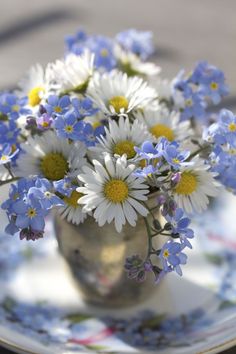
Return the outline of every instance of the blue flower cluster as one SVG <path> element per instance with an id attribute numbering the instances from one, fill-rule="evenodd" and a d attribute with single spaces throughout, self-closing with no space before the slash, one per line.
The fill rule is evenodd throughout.
<path id="1" fill-rule="evenodd" d="M 149 233 L 150 241 L 155 235 L 169 236 L 168 241 L 164 244 L 162 248 L 154 251 L 153 246 L 144 262 L 138 255 L 128 258 L 126 262 L 125 267 L 129 277 L 141 281 L 145 280 L 146 273 L 152 271 L 155 276 L 156 282 L 159 282 L 165 274 L 170 272 L 175 271 L 180 275 L 182 275 L 181 265 L 185 264 L 187 260 L 187 255 L 183 252 L 185 248 L 192 248 L 190 241 L 194 236 L 193 230 L 189 227 L 190 223 L 190 219 L 186 217 L 183 210 L 177 207 L 176 203 L 172 196 L 168 192 L 169 189 L 174 187 L 180 180 L 180 170 L 182 166 L 188 166 L 192 164 L 188 159 L 190 155 L 189 151 L 182 150 L 177 142 L 170 142 L 165 138 L 160 138 L 156 145 L 149 141 L 144 142 L 140 148 L 135 147 L 138 156 L 137 161 L 141 160 L 146 162 L 143 168 L 139 167 L 134 171 L 134 175 L 139 177 L 152 179 L 156 174 L 157 176 L 165 171 L 169 173 L 164 173 L 167 177 L 163 177 L 158 181 L 155 177 L 152 185 L 159 188 L 159 194 L 157 198 L 157 203 L 163 215 L 166 220 L 166 224 L 162 227 L 157 219 L 153 219 L 153 227 Z M 158 257 L 161 262 L 162 267 L 154 265 L 151 258 L 153 256 Z"/>
<path id="2" fill-rule="evenodd" d="M 216 172 L 221 183 L 234 193 L 236 193 L 236 116 L 229 110 L 224 109 L 220 111 L 217 122 L 213 124 L 206 129 L 203 134 L 203 139 L 212 144 L 212 151 L 209 157 L 209 162 L 211 166 L 212 171 Z"/>
<path id="3" fill-rule="evenodd" d="M 156 279 L 157 282 L 167 273 L 175 271 L 180 275 L 182 275 L 181 265 L 186 264 L 187 260 L 187 255 L 183 252 L 185 248 L 193 248 L 189 240 L 194 238 L 194 234 L 193 230 L 189 227 L 191 220 L 184 215 L 184 211 L 180 208 L 175 208 L 171 216 L 170 214 L 164 215 L 167 222 L 164 227 L 164 230 L 168 231 L 170 238 L 163 246 L 159 254 L 163 269 L 158 275 Z M 176 240 L 179 239 L 179 242 Z"/>
<path id="4" fill-rule="evenodd" d="M 114 39 L 107 37 L 99 35 L 94 35 L 88 36 L 85 32 L 80 30 L 74 35 L 67 36 L 65 40 L 67 48 L 67 52 L 76 54 L 77 55 L 81 55 L 85 49 L 89 49 L 95 56 L 95 67 L 103 71 L 110 71 L 117 66 L 117 60 L 115 54 L 115 46 L 118 44 L 126 50 L 131 52 L 139 56 L 142 60 L 146 60 L 148 57 L 154 53 L 153 36 L 151 32 L 147 31 L 138 31 L 134 29 L 131 29 L 118 33 Z"/>
<path id="5" fill-rule="evenodd" d="M 177 141 L 170 142 L 165 138 L 161 138 L 154 147 L 153 142 L 147 141 L 142 144 L 141 148 L 135 147 L 135 151 L 137 152 L 138 156 L 138 160 L 146 160 L 146 164 L 144 168 L 139 168 L 133 173 L 139 177 L 146 177 L 159 172 L 161 167 L 171 168 L 175 171 L 179 170 L 181 166 L 191 165 L 191 162 L 186 161 L 190 155 L 190 151 L 182 150 L 180 149 L 180 145 Z"/>
<path id="6" fill-rule="evenodd" d="M 45 217 L 53 207 L 65 206 L 63 200 L 56 195 L 52 183 L 44 178 L 23 178 L 18 180 L 16 184 L 11 184 L 9 195 L 9 199 L 2 204 L 2 208 L 6 211 L 9 221 L 5 231 L 12 235 L 19 232 L 20 239 L 33 240 L 43 237 L 45 225 Z"/>
<path id="7" fill-rule="evenodd" d="M 143 262 L 142 258 L 138 255 L 134 255 L 126 259 L 125 268 L 130 279 L 135 279 L 139 282 L 145 281 L 147 272 L 154 272 L 156 284 L 168 273 L 175 271 L 181 276 L 182 272 L 181 266 L 187 263 L 187 255 L 183 252 L 185 248 L 193 248 L 189 240 L 194 237 L 194 232 L 189 226 L 191 220 L 184 215 L 184 211 L 179 208 L 175 208 L 171 215 L 167 214 L 165 218 L 167 222 L 162 229 L 157 220 L 154 220 L 154 226 L 159 231 L 150 236 L 152 237 L 156 235 L 169 236 L 169 239 L 164 244 L 160 250 L 152 251 Z M 160 259 L 162 267 L 160 267 L 153 263 L 152 258 L 154 256 Z M 175 241 L 179 238 L 179 242 Z"/>
<path id="8" fill-rule="evenodd" d="M 0 94 L 0 114 L 7 117 L 11 120 L 15 120 L 19 118 L 21 116 L 25 116 L 30 114 L 31 110 L 25 107 L 27 103 L 28 99 L 27 97 L 19 98 L 15 94 L 6 92 L 4 92 Z"/>
<path id="9" fill-rule="evenodd" d="M 12 160 L 17 154 L 19 151 L 19 149 L 13 150 L 10 144 L 5 143 L 0 150 L 0 165 L 4 165 L 9 164 Z"/>
<path id="10" fill-rule="evenodd" d="M 160 256 L 162 262 L 163 270 L 164 273 L 168 273 L 174 270 L 180 275 L 182 275 L 182 271 L 180 265 L 185 264 L 186 264 L 187 258 L 187 256 L 181 251 L 185 248 L 184 247 L 181 243 L 175 242 L 173 240 L 169 240 L 163 245 Z"/>
<path id="11" fill-rule="evenodd" d="M 142 60 L 146 60 L 147 59 L 153 54 L 155 50 L 153 42 L 153 36 L 152 32 L 148 31 L 139 31 L 135 29 L 130 29 L 121 32 L 117 34 L 116 39 L 118 42 L 125 50 L 130 51 L 139 56 Z"/>
<path id="12" fill-rule="evenodd" d="M 17 146 L 18 144 L 18 140 L 21 129 L 17 127 L 16 122 L 11 120 L 9 121 L 5 121 L 1 122 L 0 120 L 0 140 L 1 144 L 8 143 L 8 144 Z"/>
<path id="13" fill-rule="evenodd" d="M 66 37 L 66 44 L 68 52 L 71 52 L 77 55 L 81 55 L 85 49 L 89 49 L 95 56 L 95 60 L 94 64 L 96 68 L 100 69 L 103 71 L 109 71 L 115 68 L 116 64 L 117 64 L 116 59 L 114 53 L 114 42 L 109 38 L 104 36 L 98 35 L 89 36 L 83 31 L 78 31 L 75 35 L 71 35 Z"/>
<path id="14" fill-rule="evenodd" d="M 18 99 L 16 95 L 8 93 L 2 93 L 0 96 L 0 165 L 6 165 L 11 163 L 15 163 L 18 156 L 18 152 L 20 151 L 19 137 L 21 130 L 17 125 L 16 121 L 20 116 L 28 114 L 31 111 L 25 108 L 24 107 L 25 103 L 25 99 Z"/>
<path id="15" fill-rule="evenodd" d="M 104 126 L 103 125 L 93 128 L 92 124 L 84 121 L 83 118 L 95 115 L 98 111 L 98 109 L 94 107 L 93 102 L 87 97 L 80 99 L 75 97 L 73 98 L 67 95 L 60 97 L 56 95 L 50 95 L 45 104 L 40 106 L 38 114 L 36 117 L 31 116 L 28 122 L 28 127 L 36 128 L 42 131 L 54 128 L 59 138 L 65 139 L 69 139 L 72 141 L 81 141 L 88 147 L 95 145 L 99 136 L 105 134 Z"/>
<path id="16" fill-rule="evenodd" d="M 193 71 L 189 76 L 185 77 L 183 70 L 177 76 L 173 82 L 173 90 L 172 95 L 176 107 L 181 113 L 181 119 L 186 120 L 192 118 L 197 118 L 201 119 L 207 116 L 205 110 L 210 101 L 217 105 L 221 100 L 221 98 L 225 96 L 230 92 L 225 82 L 224 73 L 213 65 L 211 65 L 205 61 L 200 61 L 195 67 Z"/>
<path id="17" fill-rule="evenodd" d="M 189 218 L 184 215 L 184 211 L 180 208 L 176 208 L 174 215 L 170 216 L 169 214 L 165 215 L 166 220 L 171 224 L 171 233 L 173 237 L 179 237 L 181 242 L 182 246 L 192 248 L 192 246 L 190 242 L 189 243 L 189 239 L 192 239 L 194 236 L 193 230 L 189 228 L 190 222 L 191 222 L 190 218 Z"/>

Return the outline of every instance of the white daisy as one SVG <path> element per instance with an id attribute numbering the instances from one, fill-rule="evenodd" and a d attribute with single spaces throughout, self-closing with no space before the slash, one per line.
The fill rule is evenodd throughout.
<path id="1" fill-rule="evenodd" d="M 61 60 L 57 60 L 55 63 L 51 63 L 51 69 L 53 73 L 54 79 L 59 91 L 64 93 L 72 91 L 79 93 L 84 91 L 87 87 L 89 80 L 93 74 L 94 62 L 94 55 L 89 52 L 90 51 L 86 51 L 81 55 L 79 56 L 71 53 L 67 55 L 65 59 Z"/>
<path id="2" fill-rule="evenodd" d="M 103 152 L 107 152 L 113 155 L 121 155 L 126 154 L 127 159 L 132 159 L 136 154 L 134 147 L 139 146 L 146 140 L 150 140 L 151 136 L 143 124 L 140 124 L 138 120 L 135 120 L 133 124 L 128 119 L 121 116 L 117 122 L 113 120 L 109 120 L 109 127 L 105 129 L 105 136 L 101 136 L 98 140 L 99 142 L 96 146 L 91 148 L 91 151 L 94 152 L 99 160 L 102 156 Z"/>
<path id="3" fill-rule="evenodd" d="M 84 195 L 74 190 L 71 195 L 70 197 L 64 197 L 63 200 L 65 202 L 65 206 L 60 208 L 57 210 L 61 217 L 66 219 L 67 221 L 77 225 L 84 222 L 84 221 L 87 217 L 88 213 L 83 210 L 82 206 L 78 204 L 78 200 Z"/>
<path id="4" fill-rule="evenodd" d="M 114 220 L 116 231 L 121 232 L 123 226 L 127 221 L 131 226 L 135 226 L 139 214 L 143 216 L 147 215 L 148 211 L 140 202 L 147 200 L 148 186 L 144 184 L 143 180 L 134 176 L 133 173 L 136 165 L 128 165 L 125 155 L 114 161 L 109 154 L 105 154 L 104 159 L 104 165 L 95 160 L 93 161 L 94 169 L 87 167 L 82 168 L 84 173 L 78 175 L 79 180 L 83 182 L 85 186 L 77 188 L 77 191 L 85 194 L 78 201 L 79 204 L 84 204 L 84 211 L 91 211 L 95 209 L 93 216 L 100 226 L 103 226 L 106 222 L 110 223 Z"/>
<path id="5" fill-rule="evenodd" d="M 110 73 L 101 74 L 97 73 L 90 82 L 88 89 L 88 94 L 102 111 L 108 115 L 116 115 L 129 113 L 131 111 L 138 108 L 144 107 L 157 97 L 155 90 L 149 87 L 145 81 L 137 76 L 133 77 L 128 77 L 127 74 L 117 71 L 113 71 Z"/>
<path id="6" fill-rule="evenodd" d="M 17 93 L 22 96 L 28 96 L 28 104 L 31 108 L 33 107 L 37 107 L 45 97 L 47 97 L 50 91 L 54 90 L 54 86 L 52 83 L 52 74 L 49 64 L 44 71 L 43 67 L 39 64 L 35 64 L 37 65 L 31 67 L 24 77 L 21 80 L 18 84 L 19 90 L 17 90 Z"/>
<path id="7" fill-rule="evenodd" d="M 159 74 L 161 70 L 162 69 L 155 64 L 150 62 L 145 62 L 141 61 L 140 57 L 131 52 L 124 51 L 121 47 L 117 45 L 115 48 L 114 53 L 117 59 L 118 65 L 121 71 L 125 72 L 128 76 L 141 75 L 149 77 L 150 76 L 155 76 Z"/>
<path id="8" fill-rule="evenodd" d="M 156 110 L 143 110 L 143 112 L 137 112 L 136 117 L 140 123 L 146 125 L 147 129 L 151 134 L 154 141 L 157 141 L 159 137 L 164 137 L 170 141 L 176 140 L 181 142 L 192 134 L 192 130 L 191 130 L 189 121 L 179 122 L 179 114 L 175 112 L 170 112 L 165 106 L 159 105 Z"/>
<path id="9" fill-rule="evenodd" d="M 70 144 L 67 140 L 59 139 L 55 133 L 51 131 L 47 131 L 41 136 L 29 137 L 27 143 L 22 144 L 23 154 L 22 152 L 17 161 L 16 174 L 17 176 L 21 177 L 33 175 L 37 175 L 42 176 L 50 180 L 54 181 L 62 179 L 67 175 L 72 177 L 77 175 L 86 161 L 84 157 L 86 150 L 83 143 Z"/>
<path id="10" fill-rule="evenodd" d="M 180 171 L 181 173 L 181 177 L 180 181 L 177 185 L 174 190 L 174 197 L 179 207 L 184 209 L 188 213 L 192 213 L 193 211 L 200 212 L 206 209 L 209 203 L 209 197 L 215 197 L 218 193 L 219 187 L 219 183 L 215 179 L 216 174 L 209 171 L 210 166 L 206 165 L 202 159 L 201 160 L 198 156 L 191 160 L 195 163 L 193 165 L 186 167 L 182 167 Z"/>

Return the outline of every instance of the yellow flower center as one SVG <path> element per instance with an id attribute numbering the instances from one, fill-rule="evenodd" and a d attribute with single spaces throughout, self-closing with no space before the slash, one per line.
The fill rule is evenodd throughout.
<path id="1" fill-rule="evenodd" d="M 56 106 L 55 105 L 54 110 L 56 113 L 61 113 L 62 112 L 62 108 L 60 106 Z"/>
<path id="2" fill-rule="evenodd" d="M 178 194 L 185 195 L 189 195 L 195 191 L 196 191 L 198 183 L 196 176 L 191 172 L 184 172 L 181 174 L 181 178 L 175 189 L 175 192 Z"/>
<path id="3" fill-rule="evenodd" d="M 32 219 L 33 218 L 37 215 L 37 213 L 35 209 L 33 208 L 29 208 L 27 211 L 27 216 Z"/>
<path id="4" fill-rule="evenodd" d="M 185 106 L 190 107 L 194 104 L 193 103 L 192 99 L 186 99 L 185 102 Z"/>
<path id="5" fill-rule="evenodd" d="M 173 163 L 178 164 L 180 163 L 180 160 L 176 158 L 173 158 L 172 161 Z"/>
<path id="6" fill-rule="evenodd" d="M 168 258 L 169 256 L 169 252 L 166 248 L 163 252 L 163 256 L 164 258 Z"/>
<path id="7" fill-rule="evenodd" d="M 68 171 L 69 168 L 67 160 L 61 153 L 55 153 L 51 152 L 53 153 L 49 153 L 42 158 L 41 160 L 40 167 L 43 174 L 47 179 L 52 180 L 58 180 L 63 179 Z"/>
<path id="8" fill-rule="evenodd" d="M 111 98 L 108 103 L 109 103 L 109 106 L 112 106 L 114 109 L 116 113 L 120 113 L 121 108 L 122 109 L 127 110 L 129 105 L 129 103 L 127 99 L 123 96 L 115 96 Z"/>
<path id="9" fill-rule="evenodd" d="M 78 201 L 83 195 L 83 194 L 78 192 L 75 190 L 71 193 L 70 197 L 64 197 L 63 200 L 70 206 L 74 208 L 78 207 Z"/>
<path id="10" fill-rule="evenodd" d="M 20 110 L 20 106 L 18 105 L 13 105 L 12 107 L 12 111 L 17 112 Z"/>
<path id="11" fill-rule="evenodd" d="M 131 141 L 126 140 L 122 141 L 121 141 L 114 145 L 113 152 L 115 154 L 117 154 L 121 156 L 124 154 L 126 154 L 128 159 L 133 158 L 136 154 L 135 150 L 134 149 L 135 144 Z"/>
<path id="12" fill-rule="evenodd" d="M 49 123 L 45 121 L 45 122 L 42 123 L 42 127 L 47 128 L 49 125 Z"/>
<path id="13" fill-rule="evenodd" d="M 104 49 L 101 49 L 100 53 L 102 57 L 107 57 L 109 54 L 108 50 L 106 48 L 102 48 Z"/>
<path id="14" fill-rule="evenodd" d="M 228 127 L 229 131 L 234 132 L 236 131 L 236 124 L 234 123 L 230 123 Z"/>
<path id="15" fill-rule="evenodd" d="M 173 141 L 174 139 L 174 133 L 172 129 L 166 125 L 164 124 L 157 124 L 153 126 L 150 129 L 151 134 L 153 134 L 156 138 L 163 137 L 164 137 L 170 141 Z"/>
<path id="16" fill-rule="evenodd" d="M 28 94 L 28 97 L 29 103 L 32 107 L 36 106 L 41 103 L 42 98 L 40 97 L 42 92 L 46 92 L 45 91 L 43 87 L 36 87 L 32 89 L 31 89 Z"/>
<path id="17" fill-rule="evenodd" d="M 232 148 L 228 150 L 229 154 L 234 155 L 236 155 L 236 149 Z"/>
<path id="18" fill-rule="evenodd" d="M 94 122 L 92 125 L 94 129 L 95 129 L 102 125 L 100 121 L 96 121 L 98 122 Z"/>
<path id="19" fill-rule="evenodd" d="M 125 201 L 127 199 L 128 195 L 128 187 L 126 183 L 126 182 L 123 181 L 118 179 L 112 179 L 105 184 L 104 189 L 104 193 L 106 198 L 110 201 L 114 203 L 121 203 Z"/>
<path id="20" fill-rule="evenodd" d="M 65 127 L 65 131 L 68 133 L 72 133 L 74 129 L 72 125 L 66 125 Z"/>
<path id="21" fill-rule="evenodd" d="M 211 82 L 210 86 L 212 90 L 217 90 L 218 88 L 218 84 L 215 82 Z"/>

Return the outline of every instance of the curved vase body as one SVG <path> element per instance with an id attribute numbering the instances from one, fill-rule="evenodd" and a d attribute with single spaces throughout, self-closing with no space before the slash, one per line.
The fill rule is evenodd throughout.
<path id="1" fill-rule="evenodd" d="M 111 307 L 127 306 L 132 304 L 136 304 L 145 298 L 156 288 L 152 274 L 144 283 L 138 283 L 134 280 L 128 279 L 124 268 L 124 264 L 127 257 L 138 253 L 142 258 L 146 258 L 148 243 L 146 229 L 144 219 L 140 217 L 137 222 L 136 227 L 132 227 L 128 224 L 125 225 L 121 233 L 116 232 L 113 222 L 100 228 L 93 218 L 89 216 L 84 223 L 77 226 L 70 223 L 56 215 L 55 220 L 55 226 L 56 234 L 60 251 L 67 262 L 69 266 L 74 279 L 85 301 L 94 304 L 102 306 Z"/>

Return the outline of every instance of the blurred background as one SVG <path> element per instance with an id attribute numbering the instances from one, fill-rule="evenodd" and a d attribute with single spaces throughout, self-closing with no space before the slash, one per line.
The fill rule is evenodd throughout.
<path id="1" fill-rule="evenodd" d="M 236 25 L 235 17 L 236 9 L 236 0 L 207 0 L 203 2 L 191 0 L 117 0 L 42 0 L 38 1 L 20 0 L 1 1 L 0 24 L 0 90 L 14 87 L 29 66 L 37 62 L 44 64 L 62 56 L 64 48 L 64 35 L 74 33 L 77 29 L 82 28 L 89 33 L 99 33 L 111 36 L 124 29 L 133 28 L 153 31 L 157 50 L 155 60 L 163 69 L 163 76 L 171 78 L 182 68 L 191 69 L 196 61 L 204 58 L 224 71 L 231 91 L 231 96 L 223 100 L 223 105 L 231 109 L 236 109 Z M 226 352 L 228 353 L 236 353 L 236 348 Z M 0 348 L 0 353 L 7 353 L 4 349 Z"/>
<path id="2" fill-rule="evenodd" d="M 235 47 L 236 37 L 236 23 L 235 19 L 236 7 L 236 2 L 232 0 L 206 0 L 202 2 L 191 0 L 180 0 L 176 1 L 166 0 L 121 0 L 117 1 L 111 0 L 42 0 L 38 1 L 20 0 L 1 1 L 0 24 L 0 89 L 13 87 L 30 65 L 37 62 L 44 64 L 62 56 L 64 47 L 63 41 L 66 34 L 74 33 L 78 28 L 82 28 L 89 33 L 99 33 L 111 36 L 122 30 L 132 27 L 143 30 L 150 30 L 154 32 L 155 43 L 157 50 L 155 59 L 163 68 L 163 76 L 171 78 L 182 68 L 190 70 L 196 61 L 200 59 L 206 59 L 224 71 L 231 90 L 231 97 L 223 101 L 230 109 L 236 102 L 236 51 Z"/>

